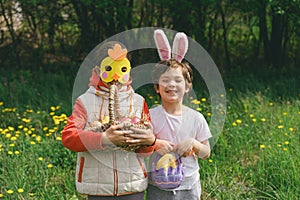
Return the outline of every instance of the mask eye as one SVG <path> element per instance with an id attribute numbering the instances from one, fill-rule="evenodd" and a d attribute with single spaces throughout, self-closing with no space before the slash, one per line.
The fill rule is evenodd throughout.
<path id="1" fill-rule="evenodd" d="M 122 67 L 121 70 L 122 72 L 126 72 L 127 71 L 127 67 Z"/>
<path id="2" fill-rule="evenodd" d="M 111 71 L 112 69 L 112 67 L 110 66 L 105 66 L 105 70 L 107 71 Z"/>

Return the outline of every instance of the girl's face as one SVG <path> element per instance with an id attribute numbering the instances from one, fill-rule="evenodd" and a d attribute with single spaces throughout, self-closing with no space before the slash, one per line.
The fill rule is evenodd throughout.
<path id="1" fill-rule="evenodd" d="M 184 78 L 182 74 L 182 69 L 180 68 L 169 68 L 168 70 L 161 75 L 158 81 L 158 91 L 160 94 L 162 101 L 166 103 L 182 103 L 183 98 L 185 94 L 189 91 L 189 89 L 186 84 L 186 80 Z"/>

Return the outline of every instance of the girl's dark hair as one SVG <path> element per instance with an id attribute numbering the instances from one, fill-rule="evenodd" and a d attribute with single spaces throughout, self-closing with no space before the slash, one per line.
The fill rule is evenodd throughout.
<path id="1" fill-rule="evenodd" d="M 183 62 L 181 63 L 174 59 L 168 59 L 170 60 L 165 60 L 161 61 L 157 64 L 156 64 L 152 74 L 152 77 L 155 87 L 158 85 L 158 81 L 161 75 L 167 71 L 168 69 L 172 68 L 174 69 L 181 68 L 182 70 L 183 77 L 185 78 L 188 88 L 191 88 L 193 79 L 193 72 L 191 68 L 187 62 Z"/>

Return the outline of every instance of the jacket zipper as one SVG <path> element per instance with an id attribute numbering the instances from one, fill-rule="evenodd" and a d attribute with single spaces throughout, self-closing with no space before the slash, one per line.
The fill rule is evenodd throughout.
<path id="1" fill-rule="evenodd" d="M 137 155 L 136 157 L 138 161 L 142 171 L 143 171 L 144 177 L 147 178 L 147 173 L 143 164 Z"/>
<path id="2" fill-rule="evenodd" d="M 118 172 L 116 166 L 116 152 L 113 152 L 113 164 L 114 180 L 114 196 L 117 196 L 118 192 Z"/>

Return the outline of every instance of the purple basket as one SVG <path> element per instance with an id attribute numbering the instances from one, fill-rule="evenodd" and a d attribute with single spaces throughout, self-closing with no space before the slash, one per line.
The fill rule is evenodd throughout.
<path id="1" fill-rule="evenodd" d="M 169 155 L 164 155 L 164 156 L 168 156 L 167 158 L 163 158 L 163 156 L 159 155 L 157 153 L 156 157 L 155 162 L 152 163 L 152 168 L 151 177 L 154 184 L 156 186 L 162 189 L 174 189 L 179 187 L 183 181 L 184 177 L 184 168 L 181 159 L 176 153 Z M 162 167 L 158 166 L 160 159 L 165 159 L 163 163 L 165 164 Z"/>

